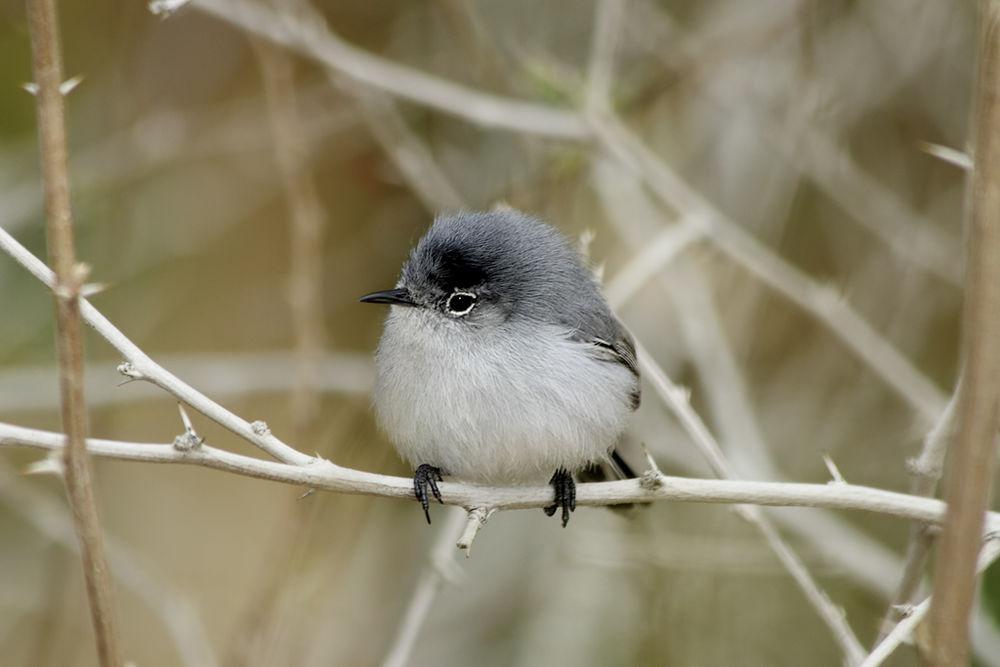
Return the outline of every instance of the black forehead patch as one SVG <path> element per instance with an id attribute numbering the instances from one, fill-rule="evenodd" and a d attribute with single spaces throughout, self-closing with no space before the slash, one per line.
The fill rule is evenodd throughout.
<path id="1" fill-rule="evenodd" d="M 441 287 L 447 290 L 472 287 L 483 283 L 488 277 L 488 262 L 471 252 L 464 252 L 452 247 L 447 247 L 439 250 L 435 255 L 435 260 L 430 279 Z"/>

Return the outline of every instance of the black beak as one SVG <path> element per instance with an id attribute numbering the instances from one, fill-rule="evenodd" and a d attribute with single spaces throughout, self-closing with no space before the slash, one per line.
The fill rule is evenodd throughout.
<path id="1" fill-rule="evenodd" d="M 362 302 L 368 303 L 387 304 L 413 307 L 418 305 L 412 298 L 406 288 L 394 288 L 394 289 L 371 293 L 364 296 L 359 299 Z"/>

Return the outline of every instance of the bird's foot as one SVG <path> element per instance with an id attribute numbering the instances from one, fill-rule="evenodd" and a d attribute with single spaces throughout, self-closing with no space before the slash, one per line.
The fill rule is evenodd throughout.
<path id="1" fill-rule="evenodd" d="M 428 488 L 432 496 L 443 504 L 443 501 L 439 490 L 437 486 L 437 481 L 443 481 L 441 469 L 427 464 L 422 464 L 417 467 L 414 474 L 413 483 L 414 492 L 416 499 L 421 503 L 428 525 L 431 521 L 429 514 L 429 503 Z"/>
<path id="2" fill-rule="evenodd" d="M 549 483 L 554 488 L 554 504 L 543 508 L 547 516 L 553 516 L 558 508 L 562 510 L 561 518 L 563 527 L 566 527 L 570 517 L 570 513 L 576 509 L 576 486 L 571 473 L 564 468 L 559 468 L 552 477 Z"/>

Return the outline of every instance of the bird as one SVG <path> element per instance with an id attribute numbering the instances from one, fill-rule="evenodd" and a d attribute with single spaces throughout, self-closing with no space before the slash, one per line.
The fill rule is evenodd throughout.
<path id="1" fill-rule="evenodd" d="M 543 508 L 548 517 L 560 510 L 563 528 L 576 508 L 576 474 L 604 470 L 600 477 L 636 477 L 616 449 L 640 400 L 640 374 L 633 338 L 605 301 L 593 271 L 564 235 L 542 220 L 511 208 L 480 212 L 463 211 L 438 216 L 409 254 L 394 288 L 367 294 L 359 301 L 390 306 L 375 356 L 376 380 L 372 399 L 378 425 L 414 469 L 413 489 L 430 524 L 429 496 L 443 502 L 437 485 L 444 477 L 476 484 L 504 485 L 547 484 L 553 486 L 553 503 Z"/>

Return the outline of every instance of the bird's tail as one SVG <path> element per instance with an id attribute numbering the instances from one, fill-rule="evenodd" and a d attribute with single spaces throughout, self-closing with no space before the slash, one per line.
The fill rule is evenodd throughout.
<path id="1" fill-rule="evenodd" d="M 580 472 L 579 477 L 582 482 L 589 482 L 612 481 L 638 478 L 639 476 L 623 457 L 618 449 L 614 449 L 607 460 L 589 467 Z M 620 511 L 630 511 L 638 506 L 634 503 L 610 505 L 609 509 Z M 650 503 L 639 503 L 644 506 Z"/>

